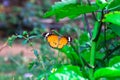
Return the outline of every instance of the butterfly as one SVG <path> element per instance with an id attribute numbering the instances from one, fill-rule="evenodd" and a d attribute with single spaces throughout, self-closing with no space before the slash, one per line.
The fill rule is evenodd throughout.
<path id="1" fill-rule="evenodd" d="M 43 35 L 46 39 L 49 44 L 52 48 L 56 48 L 61 49 L 62 48 L 70 42 L 71 42 L 71 39 L 73 39 L 69 36 L 65 37 L 67 36 L 59 36 L 55 34 L 47 32 L 48 33 L 44 33 Z"/>

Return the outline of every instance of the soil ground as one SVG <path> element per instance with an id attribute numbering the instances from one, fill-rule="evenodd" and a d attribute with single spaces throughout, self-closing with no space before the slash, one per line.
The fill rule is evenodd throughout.
<path id="1" fill-rule="evenodd" d="M 30 58 L 35 58 L 35 55 L 33 53 L 32 48 L 26 45 L 22 45 L 18 43 L 15 43 L 15 45 L 14 43 L 12 47 L 7 46 L 3 48 L 0 52 L 0 56 L 7 57 L 5 56 L 12 55 L 16 55 L 20 53 L 23 53 L 23 56 Z M 0 42 L 0 49 L 4 44 L 4 42 Z"/>

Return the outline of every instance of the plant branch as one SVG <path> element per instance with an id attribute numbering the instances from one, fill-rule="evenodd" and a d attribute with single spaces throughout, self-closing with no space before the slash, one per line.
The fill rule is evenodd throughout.
<path id="1" fill-rule="evenodd" d="M 76 54 L 80 57 L 82 66 L 84 67 L 85 65 L 90 68 L 94 68 L 91 66 L 90 66 L 89 62 L 88 64 L 87 62 L 80 54 L 78 51 L 78 49 L 77 51 L 71 42 L 71 45 L 75 52 L 79 54 Z"/>
<path id="2" fill-rule="evenodd" d="M 90 37 L 91 38 L 92 38 L 92 34 L 90 28 L 87 16 L 86 15 L 85 13 L 84 16 L 86 24 L 88 33 L 89 31 Z"/>
<path id="3" fill-rule="evenodd" d="M 74 50 L 80 58 L 79 57 L 80 61 L 81 65 L 82 65 L 82 69 L 86 77 L 88 77 L 88 76 L 85 69 L 85 63 L 87 67 L 91 67 L 90 66 L 84 58 L 80 55 L 78 50 L 76 50 L 76 49 L 72 43 L 71 44 L 71 45 Z"/>
<path id="4" fill-rule="evenodd" d="M 104 56 L 103 60 L 107 59 L 110 55 L 112 55 L 115 51 L 120 49 L 120 45 L 118 45 L 118 46 L 114 48 L 114 49 L 109 51 L 109 53 Z"/>
<path id="5" fill-rule="evenodd" d="M 103 11 L 102 13 L 98 13 L 97 16 L 97 17 L 99 21 L 96 21 L 93 31 L 94 31 L 93 34 L 92 39 L 93 37 L 92 41 L 91 52 L 90 60 L 90 64 L 93 68 L 90 69 L 89 76 L 90 80 L 94 80 L 94 76 L 93 78 L 94 73 L 94 69 L 95 65 L 94 66 L 95 62 L 95 54 L 96 50 L 97 42 L 99 38 L 100 32 L 102 27 L 102 23 L 103 24 L 101 20 L 102 20 L 103 16 Z"/>
<path id="6" fill-rule="evenodd" d="M 71 45 L 74 50 L 80 58 L 80 62 L 83 68 L 85 66 L 83 61 L 80 55 L 79 54 L 78 49 L 77 51 L 72 43 L 71 44 Z"/>
<path id="7" fill-rule="evenodd" d="M 100 27 L 97 27 L 98 33 L 97 31 L 96 37 L 92 40 L 96 42 L 97 42 L 100 34 L 101 30 L 103 24 L 101 20 L 103 19 L 103 10 L 101 14 L 100 20 L 95 23 L 97 23 L 95 27 L 98 26 Z"/>
<path id="8" fill-rule="evenodd" d="M 93 17 L 95 20 L 96 22 L 97 20 L 97 19 L 94 12 L 92 12 Z M 88 0 L 87 1 L 90 6 L 91 4 L 89 0 Z"/>
<path id="9" fill-rule="evenodd" d="M 6 41 L 0 49 L 0 53 L 5 47 L 9 46 L 7 45 L 8 43 Z"/>

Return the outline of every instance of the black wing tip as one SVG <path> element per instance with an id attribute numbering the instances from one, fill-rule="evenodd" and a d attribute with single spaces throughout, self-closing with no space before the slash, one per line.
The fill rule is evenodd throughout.
<path id="1" fill-rule="evenodd" d="M 43 37 L 47 37 L 53 33 L 48 32 L 44 32 L 42 35 Z"/>
<path id="2" fill-rule="evenodd" d="M 47 37 L 50 33 L 49 32 L 45 32 L 41 35 L 44 37 Z"/>
<path id="3" fill-rule="evenodd" d="M 47 33 L 48 32 L 44 32 L 43 34 L 42 32 L 42 36 L 45 37 Z"/>

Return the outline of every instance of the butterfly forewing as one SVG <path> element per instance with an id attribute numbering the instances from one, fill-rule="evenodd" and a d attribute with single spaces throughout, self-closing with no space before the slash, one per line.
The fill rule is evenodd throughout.
<path id="1" fill-rule="evenodd" d="M 48 36 L 47 39 L 48 42 L 51 47 L 56 48 L 58 45 L 59 40 L 59 36 L 52 34 Z"/>

